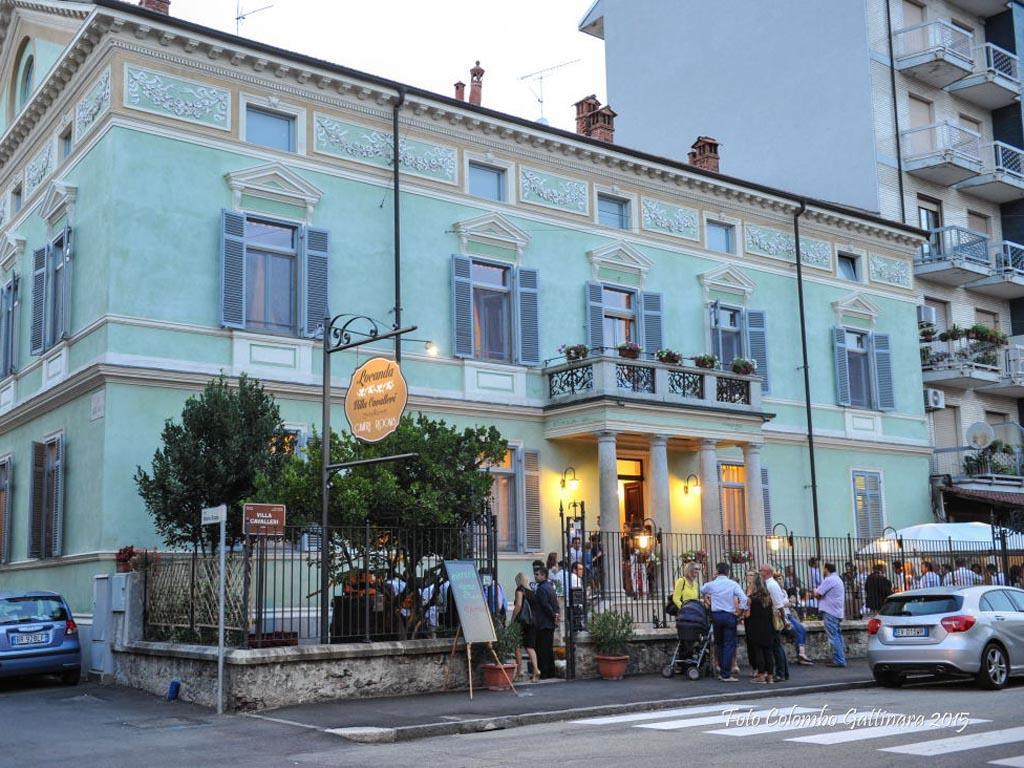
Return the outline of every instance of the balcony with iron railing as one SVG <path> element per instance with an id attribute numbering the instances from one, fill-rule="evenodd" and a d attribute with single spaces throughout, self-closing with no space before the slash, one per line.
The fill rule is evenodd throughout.
<path id="1" fill-rule="evenodd" d="M 996 343 L 967 338 L 963 329 L 952 328 L 942 332 L 935 340 L 922 342 L 920 350 L 924 386 L 966 390 L 996 384 L 1000 381 L 1003 362 L 1003 345 Z"/>
<path id="2" fill-rule="evenodd" d="M 1001 367 L 999 371 L 999 380 L 993 384 L 979 387 L 977 391 L 989 394 L 1015 398 L 1024 398 L 1024 348 L 1012 343 L 1008 348 L 1002 350 L 1001 359 Z"/>
<path id="3" fill-rule="evenodd" d="M 935 448 L 931 462 L 931 475 L 936 476 L 945 476 L 956 485 L 996 486 L 1019 486 L 1024 484 L 1024 455 L 1019 447 L 996 441 L 984 449 L 969 447 Z"/>
<path id="4" fill-rule="evenodd" d="M 685 365 L 669 365 L 653 360 L 632 359 L 605 354 L 593 354 L 585 358 L 557 363 L 544 368 L 548 392 L 549 407 L 557 407 L 607 397 L 623 402 L 636 402 L 753 413 L 761 411 L 761 378 L 756 376 L 742 375 L 723 370 Z"/>
<path id="5" fill-rule="evenodd" d="M 980 279 L 991 277 L 993 273 L 993 259 L 990 249 L 989 239 L 986 235 L 961 227 L 952 225 L 933 230 L 930 234 L 929 242 L 921 246 L 915 259 L 914 270 L 916 277 L 950 286 L 962 286 Z"/>
<path id="6" fill-rule="evenodd" d="M 894 63 L 895 69 L 938 88 L 942 88 L 965 77 L 974 71 L 973 36 L 968 32 L 955 26 L 946 20 L 939 19 L 897 30 L 893 34 Z"/>
<path id="7" fill-rule="evenodd" d="M 901 133 L 904 170 L 909 174 L 942 186 L 951 186 L 977 175 L 982 171 L 981 138 L 979 134 L 952 123 L 943 121 L 929 125 L 909 129 Z"/>
<path id="8" fill-rule="evenodd" d="M 990 111 L 1013 103 L 1020 95 L 1021 87 L 1018 56 L 990 42 L 976 48 L 974 52 L 974 69 L 972 73 L 946 86 L 946 91 Z"/>
<path id="9" fill-rule="evenodd" d="M 964 287 L 972 291 L 1005 300 L 1015 299 L 1024 297 L 1024 245 L 1015 242 L 1003 240 L 995 243 L 992 252 L 992 275 L 966 283 Z"/>
<path id="10" fill-rule="evenodd" d="M 982 167 L 980 173 L 957 184 L 957 190 L 998 204 L 1024 199 L 1024 150 L 1003 142 L 997 141 L 981 145 Z"/>

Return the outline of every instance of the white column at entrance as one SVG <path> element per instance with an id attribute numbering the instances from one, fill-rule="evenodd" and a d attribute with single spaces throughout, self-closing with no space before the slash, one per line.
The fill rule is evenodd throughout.
<path id="1" fill-rule="evenodd" d="M 618 482 L 617 461 L 616 432 L 601 432 L 597 434 L 598 448 L 599 482 L 600 497 L 598 526 L 600 530 L 618 531 L 620 527 L 619 518 Z"/>
<path id="2" fill-rule="evenodd" d="M 716 444 L 715 440 L 703 440 L 700 447 L 701 501 L 701 509 L 702 531 L 706 534 L 722 534 L 722 520 L 718 462 L 717 457 Z"/>
<path id="3" fill-rule="evenodd" d="M 743 447 L 743 452 L 745 471 L 747 518 L 747 530 L 749 535 L 762 536 L 766 533 L 763 498 L 761 455 L 761 445 L 747 443 Z"/>
<path id="4" fill-rule="evenodd" d="M 650 440 L 651 485 L 653 508 L 653 518 L 657 527 L 667 532 L 671 530 L 671 507 L 667 447 L 667 437 L 662 435 L 651 435 Z"/>

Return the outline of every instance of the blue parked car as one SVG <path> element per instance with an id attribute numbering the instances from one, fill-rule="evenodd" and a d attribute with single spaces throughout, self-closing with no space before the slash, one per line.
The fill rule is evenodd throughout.
<path id="1" fill-rule="evenodd" d="M 75 685 L 80 681 L 81 653 L 77 626 L 68 605 L 58 593 L 41 592 L 0 592 L 0 678 L 50 674 L 58 674 L 65 685 Z"/>

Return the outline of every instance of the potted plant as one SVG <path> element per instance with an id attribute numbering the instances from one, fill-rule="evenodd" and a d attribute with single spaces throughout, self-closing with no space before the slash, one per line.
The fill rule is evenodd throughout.
<path id="1" fill-rule="evenodd" d="M 564 344 L 559 347 L 559 352 L 564 355 L 568 361 L 574 361 L 583 359 L 588 356 L 590 351 L 589 347 L 584 343 L 569 345 Z"/>
<path id="2" fill-rule="evenodd" d="M 734 373 L 742 375 L 751 375 L 755 374 L 757 368 L 757 364 L 755 360 L 741 357 L 735 357 L 731 364 L 731 369 Z"/>
<path id="3" fill-rule="evenodd" d="M 702 564 L 706 563 L 707 559 L 707 553 L 703 550 L 688 550 L 681 555 L 681 559 L 684 564 L 690 562 L 696 562 Z"/>
<path id="4" fill-rule="evenodd" d="M 634 341 L 629 341 L 618 345 L 617 350 L 620 357 L 632 359 L 638 359 L 641 349 L 640 345 Z"/>
<path id="5" fill-rule="evenodd" d="M 483 676 L 484 684 L 489 690 L 496 691 L 508 690 L 511 686 L 511 680 L 515 673 L 516 667 L 514 659 L 516 649 L 521 646 L 522 640 L 520 625 L 513 621 L 506 624 L 498 622 L 495 627 L 497 641 L 494 645 L 494 650 L 501 664 L 490 662 L 481 665 Z"/>
<path id="6" fill-rule="evenodd" d="M 751 552 L 748 550 L 733 550 L 728 553 L 729 562 L 733 564 L 745 564 L 750 562 L 752 558 Z"/>
<path id="7" fill-rule="evenodd" d="M 596 652 L 595 656 L 599 673 L 604 680 L 620 680 L 625 674 L 629 658 L 627 645 L 633 634 L 633 618 L 628 614 L 617 611 L 608 611 L 594 615 L 590 621 L 589 628 L 590 637 L 594 644 Z"/>
<path id="8" fill-rule="evenodd" d="M 118 550 L 115 556 L 116 570 L 117 573 L 128 573 L 131 569 L 132 561 L 136 553 L 133 545 L 126 545 Z"/>
<path id="9" fill-rule="evenodd" d="M 934 341 L 938 334 L 934 326 L 926 326 L 920 330 L 920 341 L 923 343 L 929 343 Z"/>
<path id="10" fill-rule="evenodd" d="M 694 357 L 694 363 L 696 367 L 704 369 L 714 369 L 718 364 L 718 359 L 716 355 L 712 354 L 702 354 Z"/>
<path id="11" fill-rule="evenodd" d="M 656 351 L 655 356 L 658 361 L 670 365 L 679 365 L 682 359 L 682 355 L 674 350 L 665 348 Z"/>
<path id="12" fill-rule="evenodd" d="M 938 334 L 938 339 L 943 342 L 950 341 L 956 341 L 964 337 L 965 333 L 964 329 L 961 328 L 954 324 L 947 329 Z"/>

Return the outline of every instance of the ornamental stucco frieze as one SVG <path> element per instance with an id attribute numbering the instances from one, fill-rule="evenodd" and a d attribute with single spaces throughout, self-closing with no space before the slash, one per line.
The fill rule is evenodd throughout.
<path id="1" fill-rule="evenodd" d="M 911 277 L 909 264 L 903 261 L 882 256 L 872 253 L 869 258 L 869 277 L 872 282 L 879 282 L 905 288 L 911 288 Z"/>
<path id="2" fill-rule="evenodd" d="M 47 142 L 45 146 L 29 163 L 26 168 L 23 196 L 26 201 L 53 170 L 54 164 L 53 142 Z"/>
<path id="3" fill-rule="evenodd" d="M 744 226 L 745 238 L 745 250 L 749 253 L 790 261 L 795 260 L 795 237 L 790 233 L 775 229 L 751 224 Z M 812 238 L 801 237 L 801 262 L 806 265 L 830 271 L 832 267 L 832 249 L 829 242 Z"/>
<path id="4" fill-rule="evenodd" d="M 523 201 L 560 209 L 575 213 L 587 214 L 588 208 L 587 183 L 523 167 L 520 171 L 520 199 Z"/>
<path id="5" fill-rule="evenodd" d="M 75 113 L 74 136 L 77 138 L 83 136 L 99 117 L 111 107 L 111 70 L 107 68 L 96 83 L 83 99 L 76 106 Z"/>
<path id="6" fill-rule="evenodd" d="M 314 118 L 314 132 L 315 150 L 322 153 L 381 166 L 391 167 L 393 154 L 393 134 L 338 120 L 321 114 L 316 114 Z M 456 183 L 456 152 L 453 148 L 399 136 L 399 165 L 407 172 L 452 183 Z"/>
<path id="7" fill-rule="evenodd" d="M 231 93 L 226 89 L 207 85 L 126 64 L 124 102 L 127 107 L 226 130 L 230 130 L 230 113 Z"/>
<path id="8" fill-rule="evenodd" d="M 642 225 L 644 229 L 692 239 L 699 240 L 698 212 L 696 209 L 671 205 L 644 197 L 641 204 L 642 218 Z"/>

